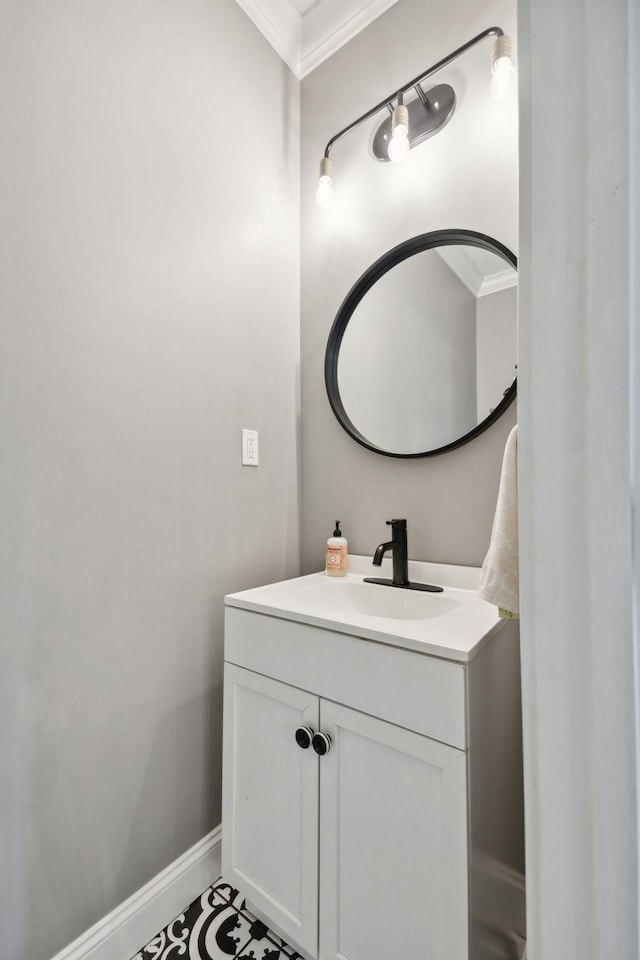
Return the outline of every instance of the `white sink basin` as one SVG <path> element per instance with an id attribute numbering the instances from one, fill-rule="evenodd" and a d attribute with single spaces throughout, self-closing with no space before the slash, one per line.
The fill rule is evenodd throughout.
<path id="1" fill-rule="evenodd" d="M 365 583 L 364 576 L 391 577 L 391 561 L 384 559 L 382 569 L 372 566 L 370 557 L 349 557 L 350 573 L 344 578 L 330 578 L 323 572 L 279 582 L 229 595 L 224 599 L 227 605 L 394 645 L 459 661 L 469 661 L 488 637 L 501 623 L 496 608 L 477 597 L 480 570 L 475 568 L 409 561 L 409 576 L 412 581 L 434 584 L 444 587 L 442 593 L 430 593 Z"/>
<path id="2" fill-rule="evenodd" d="M 363 579 L 328 579 L 302 588 L 297 595 L 300 610 L 310 613 L 331 618 L 337 617 L 344 618 L 363 616 L 389 620 L 426 620 L 445 615 L 458 606 L 460 601 L 440 593 L 428 593 L 365 583 Z"/>

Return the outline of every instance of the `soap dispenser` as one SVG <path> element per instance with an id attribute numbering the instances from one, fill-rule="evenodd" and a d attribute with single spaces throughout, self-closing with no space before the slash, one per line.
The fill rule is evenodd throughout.
<path id="1" fill-rule="evenodd" d="M 328 576 L 337 577 L 345 577 L 348 567 L 348 544 L 347 539 L 343 537 L 340 528 L 340 521 L 336 521 L 336 526 L 332 537 L 327 540 L 326 555 L 326 572 Z"/>

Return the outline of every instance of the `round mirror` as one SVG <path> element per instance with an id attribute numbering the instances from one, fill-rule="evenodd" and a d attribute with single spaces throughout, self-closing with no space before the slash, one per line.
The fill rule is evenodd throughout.
<path id="1" fill-rule="evenodd" d="M 496 240 L 474 231 L 451 230 L 426 233 L 400 244 L 381 257 L 359 279 L 344 300 L 331 329 L 325 357 L 325 379 L 330 404 L 341 425 L 357 441 L 372 451 L 395 457 L 419 457 L 443 453 L 473 439 L 499 417 L 515 397 L 517 354 L 517 277 L 515 256 Z"/>

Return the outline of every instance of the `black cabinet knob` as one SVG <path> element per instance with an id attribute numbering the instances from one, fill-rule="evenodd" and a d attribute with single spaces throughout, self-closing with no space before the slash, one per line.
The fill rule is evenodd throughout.
<path id="1" fill-rule="evenodd" d="M 329 752 L 331 745 L 331 737 L 327 734 L 322 732 L 318 732 L 314 734 L 312 741 L 312 745 L 315 752 L 320 756 L 322 756 Z"/>
<path id="2" fill-rule="evenodd" d="M 295 738 L 298 745 L 303 749 L 307 749 L 311 746 L 313 737 L 313 731 L 310 727 L 302 726 L 295 730 Z"/>

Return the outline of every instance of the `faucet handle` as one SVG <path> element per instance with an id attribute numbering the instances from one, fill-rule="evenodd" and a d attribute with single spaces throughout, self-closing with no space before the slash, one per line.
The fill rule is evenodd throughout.
<path id="1" fill-rule="evenodd" d="M 391 526 L 395 528 L 406 528 L 407 523 L 407 519 L 393 519 L 386 521 L 386 524 Z"/>

